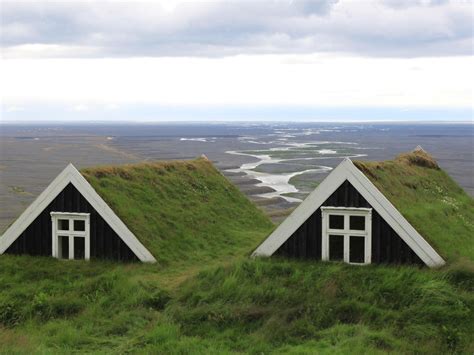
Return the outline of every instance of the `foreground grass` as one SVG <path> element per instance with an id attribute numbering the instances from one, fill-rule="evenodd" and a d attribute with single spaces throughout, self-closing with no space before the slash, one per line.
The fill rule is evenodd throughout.
<path id="1" fill-rule="evenodd" d="M 131 264 L 127 265 L 101 262 L 65 262 L 44 258 L 1 256 L 0 261 L 0 349 L 4 352 L 91 352 L 232 353 L 239 352 L 262 353 L 380 353 L 391 352 L 444 353 L 473 351 L 474 267 L 469 263 L 440 270 L 417 269 L 410 267 L 353 267 L 348 265 L 308 262 L 292 262 L 281 260 L 238 260 L 228 262 L 226 266 L 210 266 L 196 275 L 191 274 L 178 286 L 156 265 Z"/>

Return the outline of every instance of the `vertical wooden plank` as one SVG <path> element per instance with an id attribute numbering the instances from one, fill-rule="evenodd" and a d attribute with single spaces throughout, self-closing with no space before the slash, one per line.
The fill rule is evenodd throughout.
<path id="1" fill-rule="evenodd" d="M 382 262 L 386 263 L 390 263 L 391 262 L 390 245 L 390 236 L 388 233 L 385 223 L 381 223 L 381 236 L 384 238 L 380 240 L 383 242 L 384 247 L 383 247 L 385 255 L 384 254 L 384 259 Z"/>
<path id="2" fill-rule="evenodd" d="M 116 258 L 117 260 L 121 260 L 121 252 L 120 254 L 121 247 L 120 249 L 121 243 L 121 239 L 114 236 L 113 238 L 115 242 L 115 247 Z M 112 230 L 111 231 L 112 233 Z"/>
<path id="3" fill-rule="evenodd" d="M 290 247 L 291 245 L 290 251 L 291 249 L 291 255 L 295 257 L 297 256 L 296 243 L 295 233 L 294 232 L 290 241 Z"/>
<path id="4" fill-rule="evenodd" d="M 321 208 L 316 211 L 315 217 L 316 216 L 315 220 L 316 242 L 316 259 L 321 261 L 322 257 L 322 227 L 321 212 Z"/>
<path id="5" fill-rule="evenodd" d="M 314 259 L 316 258 L 316 248 L 315 241 L 316 237 L 315 232 L 315 214 L 313 213 L 314 214 L 310 217 L 306 223 L 306 254 L 307 258 Z"/>
<path id="6" fill-rule="evenodd" d="M 52 237 L 48 238 L 48 226 L 50 226 L 51 225 L 50 218 L 48 218 L 49 213 L 48 215 L 47 211 L 43 211 L 41 214 L 42 218 L 42 221 L 40 226 L 41 232 L 41 248 L 40 255 L 44 255 L 48 254 L 52 254 L 47 252 L 49 251 L 48 245 L 50 244 L 51 238 Z M 49 219 L 49 224 L 48 222 Z"/>
<path id="7" fill-rule="evenodd" d="M 383 244 L 382 227 L 381 227 L 383 222 L 379 214 L 377 212 L 377 230 L 378 248 L 377 246 L 378 262 L 380 263 L 384 262 L 383 258 L 383 254 L 382 249 L 383 251 Z"/>
<path id="8" fill-rule="evenodd" d="M 402 263 L 406 263 L 406 243 L 402 240 L 399 237 L 398 239 L 400 242 L 400 253 L 399 258 L 400 258 L 399 262 Z"/>
<path id="9" fill-rule="evenodd" d="M 96 231 L 97 223 L 96 215 L 95 211 L 90 211 L 90 255 L 91 259 L 97 257 L 97 252 L 99 248 L 99 246 L 97 240 L 97 235 Z"/>
<path id="10" fill-rule="evenodd" d="M 103 243 L 103 251 L 105 258 L 109 259 L 113 258 L 111 256 L 111 251 L 110 240 L 106 232 L 106 224 L 104 220 L 100 217 L 101 223 L 101 229 L 99 234 L 100 236 L 103 240 L 102 245 Z"/>
<path id="11" fill-rule="evenodd" d="M 303 258 L 307 258 L 307 227 L 308 221 L 305 223 L 304 223 L 300 229 L 300 256 Z"/>
<path id="12" fill-rule="evenodd" d="M 73 185 L 71 184 L 67 184 L 65 192 L 66 192 L 65 197 L 65 207 L 66 211 L 71 212 L 73 212 L 73 200 L 74 192 L 73 190 L 75 189 Z"/>
<path id="13" fill-rule="evenodd" d="M 101 235 L 102 228 L 101 223 L 102 225 L 102 218 L 95 213 L 96 217 L 95 231 L 96 237 L 97 257 L 103 256 L 104 255 L 105 257 L 104 243 L 104 239 L 102 233 Z"/>
<path id="14" fill-rule="evenodd" d="M 402 260 L 401 255 L 401 246 L 402 248 L 401 241 L 402 243 L 401 237 L 400 239 L 393 230 L 394 229 L 390 228 L 392 237 L 392 239 L 394 242 L 392 247 L 395 255 L 396 261 L 396 263 L 401 263 Z"/>
<path id="15" fill-rule="evenodd" d="M 33 224 L 34 226 L 34 239 L 33 237 L 34 242 L 33 244 L 34 246 L 32 251 L 32 255 L 41 255 L 41 229 L 41 214 L 40 214 L 38 222 Z"/>
<path id="16" fill-rule="evenodd" d="M 102 219 L 102 229 L 101 234 L 104 239 L 104 248 L 105 254 L 107 259 L 113 259 L 114 255 L 113 248 L 113 241 L 108 232 L 108 227 L 106 223 Z"/>
<path id="17" fill-rule="evenodd" d="M 28 231 L 32 228 L 28 227 L 26 231 L 22 233 L 21 240 L 21 249 L 20 249 L 22 253 L 27 253 L 28 255 L 27 245 L 28 240 L 29 242 L 29 237 L 27 240 L 28 233 L 27 235 Z"/>
<path id="18" fill-rule="evenodd" d="M 346 206 L 353 207 L 359 207 L 358 201 L 359 195 L 355 188 L 349 183 L 348 184 L 349 198 L 348 205 Z"/>
<path id="19" fill-rule="evenodd" d="M 82 212 L 92 212 L 92 207 L 89 208 L 89 205 L 86 199 L 81 195 L 80 196 L 80 204 L 79 211 Z"/>
<path id="20" fill-rule="evenodd" d="M 396 247 L 397 241 L 397 239 L 393 234 L 391 229 L 388 225 L 387 228 L 389 230 L 390 240 L 390 246 L 391 258 L 391 262 L 396 264 L 399 263 L 399 253 Z"/>
<path id="21" fill-rule="evenodd" d="M 56 199 L 58 201 L 55 201 L 55 209 L 58 211 L 65 211 L 65 196 L 64 189 L 58 196 Z"/>

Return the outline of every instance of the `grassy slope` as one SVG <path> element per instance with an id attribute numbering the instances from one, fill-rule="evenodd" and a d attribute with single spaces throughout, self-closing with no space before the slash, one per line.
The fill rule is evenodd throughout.
<path id="1" fill-rule="evenodd" d="M 474 261 L 474 199 L 467 194 L 447 173 L 440 169 L 430 156 L 425 153 L 412 153 L 402 155 L 393 161 L 375 162 L 354 162 L 420 233 L 444 257 L 452 261 L 462 256 Z"/>
<path id="2" fill-rule="evenodd" d="M 128 222 L 131 228 L 144 228 L 149 248 L 156 248 L 157 264 L 62 261 L 49 258 L 0 256 L 0 352 L 40 352 L 69 353 L 73 350 L 85 352 L 187 353 L 220 354 L 240 352 L 261 353 L 383 353 L 388 351 L 426 353 L 473 352 L 474 266 L 467 261 L 438 270 L 383 266 L 355 267 L 346 265 L 280 260 L 248 260 L 248 254 L 272 227 L 253 207 L 206 162 L 201 160 L 191 163 L 176 163 L 114 169 L 96 169 L 84 172 L 96 188 L 108 190 L 102 193 L 111 204 L 125 200 L 133 215 Z M 166 235 L 137 223 L 140 217 L 129 196 L 138 196 L 161 204 L 161 211 L 171 217 L 174 224 L 161 226 L 170 229 Z M 221 213 L 231 228 L 223 231 L 218 224 L 198 224 L 195 218 Z M 141 192 L 134 175 L 156 182 L 156 191 Z M 186 224 L 179 226 L 178 211 L 184 213 Z M 239 201 L 230 212 L 223 202 Z M 155 219 L 156 212 L 150 206 L 146 214 Z M 187 196 L 183 201 L 175 201 L 177 196 Z M 199 231 L 190 238 L 194 227 Z M 160 201 L 166 197 L 171 205 Z M 249 229 L 258 232 L 246 234 Z"/>
<path id="3" fill-rule="evenodd" d="M 293 262 L 281 260 L 243 261 L 230 267 L 204 272 L 186 284 L 177 300 L 170 305 L 168 311 L 181 325 L 182 332 L 188 336 L 211 337 L 218 343 L 226 344 L 234 350 L 261 352 L 325 352 L 358 353 L 395 351 L 400 352 L 445 353 L 450 351 L 473 350 L 472 337 L 474 326 L 472 309 L 474 305 L 473 284 L 473 269 L 454 268 L 443 272 L 427 270 L 423 271 L 410 267 L 354 267 L 342 264 L 305 262 Z"/>
<path id="4" fill-rule="evenodd" d="M 205 159 L 198 159 L 193 161 L 181 161 L 146 163 L 113 167 L 102 167 L 85 169 L 81 172 L 96 190 L 151 252 L 162 266 L 177 263 L 191 264 L 196 261 L 203 262 L 234 255 L 239 249 L 249 251 L 271 231 L 272 225 L 268 218 L 243 195 Z"/>
<path id="5" fill-rule="evenodd" d="M 226 266 L 209 268 L 190 278 L 178 287 L 170 288 L 168 282 L 161 278 L 156 265 L 72 261 L 66 262 L 45 258 L 2 256 L 0 263 L 0 352 L 43 352 L 68 353 L 72 351 L 121 353 L 125 352 L 222 354 L 239 352 L 252 353 L 382 353 L 388 351 L 426 353 L 473 352 L 474 270 L 471 265 L 441 270 L 422 270 L 411 267 L 355 267 L 337 264 L 275 260 L 242 260 Z"/>

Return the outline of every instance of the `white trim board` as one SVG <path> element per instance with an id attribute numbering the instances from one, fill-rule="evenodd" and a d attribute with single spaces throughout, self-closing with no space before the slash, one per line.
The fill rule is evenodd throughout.
<path id="1" fill-rule="evenodd" d="M 157 262 L 153 256 L 98 194 L 89 183 L 73 165 L 69 164 L 50 184 L 7 230 L 0 239 L 0 254 L 3 254 L 8 248 L 26 229 L 39 215 L 59 194 L 70 182 L 91 205 L 140 260 L 144 262 Z"/>
<path id="2" fill-rule="evenodd" d="M 52 229 L 52 256 L 59 259 L 75 259 L 75 246 L 74 244 L 75 238 L 84 238 L 84 260 L 90 260 L 90 213 L 75 213 L 71 212 L 67 213 L 61 212 L 50 212 Z M 61 255 L 62 251 L 60 246 L 59 239 L 65 237 L 68 239 L 68 250 L 69 254 L 67 258 L 63 255 Z M 68 230 L 58 229 L 58 221 L 63 219 L 68 221 Z M 75 221 L 84 221 L 84 229 L 83 231 L 75 229 Z"/>
<path id="3" fill-rule="evenodd" d="M 372 259 L 372 210 L 371 208 L 335 207 L 321 206 L 321 223 L 322 227 L 321 242 L 321 260 L 325 261 L 329 261 L 330 259 L 329 243 L 331 235 L 343 236 L 343 259 L 345 263 L 360 265 L 366 265 L 371 263 Z M 351 262 L 350 258 L 351 240 L 352 237 L 364 237 L 364 262 Z M 362 230 L 350 229 L 350 218 L 353 216 L 364 217 L 364 229 Z M 331 216 L 338 216 L 343 217 L 343 228 L 331 229 L 330 224 L 330 220 Z"/>
<path id="4" fill-rule="evenodd" d="M 321 183 L 274 231 L 253 253 L 252 256 L 271 256 L 319 207 L 343 184 L 347 179 L 352 185 L 407 244 L 428 267 L 437 267 L 443 265 L 445 262 L 441 257 L 431 246 L 415 229 L 377 188 L 354 164 L 350 159 L 346 158 L 324 179 Z"/>

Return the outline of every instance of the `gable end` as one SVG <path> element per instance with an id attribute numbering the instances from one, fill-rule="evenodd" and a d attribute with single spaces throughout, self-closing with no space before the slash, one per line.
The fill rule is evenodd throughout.
<path id="1" fill-rule="evenodd" d="M 71 212 L 71 209 L 81 209 L 88 204 L 93 212 L 101 218 L 95 218 L 98 226 L 103 229 L 102 233 L 112 236 L 117 236 L 130 250 L 140 260 L 144 262 L 155 262 L 156 260 L 98 194 L 73 165 L 69 164 L 6 231 L 0 239 L 0 255 L 7 251 L 20 250 L 27 242 L 27 235 L 42 233 L 41 229 L 47 228 L 34 223 L 37 218 L 46 218 L 46 211 L 51 204 L 64 193 L 71 193 L 68 197 L 64 199 L 64 207 L 70 211 L 53 211 L 57 212 Z M 34 247 L 28 247 L 28 251 L 34 254 L 43 252 L 52 248 L 46 242 L 32 241 L 38 244 Z M 127 251 L 119 242 L 115 242 L 117 253 L 120 249 L 126 256 Z M 115 251 L 107 252 L 118 256 Z M 100 237 L 97 241 L 100 247 Z M 19 238 L 21 239 L 15 244 Z"/>
<path id="2" fill-rule="evenodd" d="M 371 221 L 372 238 L 371 247 L 372 263 L 403 263 L 424 265 L 424 263 L 415 253 L 375 210 L 373 210 Z M 321 207 L 319 207 L 282 245 L 274 254 L 281 256 L 321 260 L 322 251 L 321 248 L 322 235 L 321 214 Z M 329 207 L 340 207 L 373 208 L 365 199 L 352 185 L 348 180 L 345 180 L 322 205 Z"/>
<path id="3" fill-rule="evenodd" d="M 7 249 L 4 253 L 17 255 L 22 254 L 48 256 L 52 255 L 52 237 L 51 212 L 57 212 L 90 213 L 90 229 L 91 257 L 99 259 L 108 259 L 128 261 L 139 261 L 133 252 L 122 240 L 100 215 L 70 182 L 57 196 Z"/>
<path id="4" fill-rule="evenodd" d="M 347 181 L 357 192 L 380 216 L 386 223 L 416 255 L 424 263 L 431 267 L 442 266 L 445 262 L 439 255 L 375 186 L 349 159 L 344 159 L 323 181 L 276 229 L 254 252 L 251 256 L 271 256 L 327 201 L 335 193 L 340 198 L 349 198 L 350 190 L 338 192 L 339 187 Z"/>

